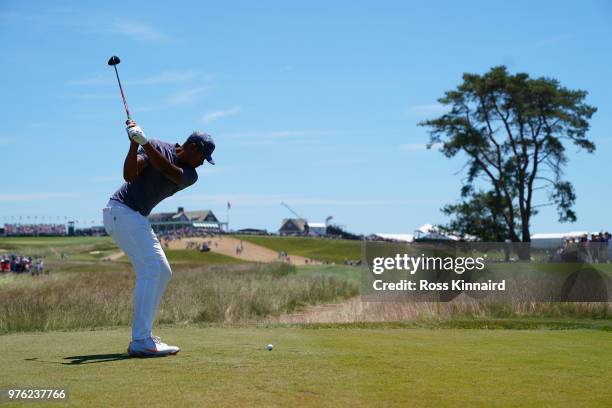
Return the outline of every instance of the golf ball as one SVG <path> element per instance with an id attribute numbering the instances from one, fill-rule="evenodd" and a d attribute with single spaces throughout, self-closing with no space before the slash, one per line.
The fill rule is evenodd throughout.
<path id="1" fill-rule="evenodd" d="M 267 344 L 266 348 L 268 351 L 272 351 L 273 349 L 273 345 L 271 344 Z"/>

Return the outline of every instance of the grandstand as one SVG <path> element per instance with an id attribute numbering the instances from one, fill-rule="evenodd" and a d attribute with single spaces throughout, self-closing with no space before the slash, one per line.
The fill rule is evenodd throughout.
<path id="1" fill-rule="evenodd" d="M 4 236 L 66 236 L 66 228 L 65 224 L 4 224 Z"/>

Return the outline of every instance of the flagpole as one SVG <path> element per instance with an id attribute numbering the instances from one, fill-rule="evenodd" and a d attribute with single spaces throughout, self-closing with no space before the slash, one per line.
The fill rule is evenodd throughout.
<path id="1" fill-rule="evenodd" d="M 231 207 L 230 203 L 228 201 L 226 208 L 226 232 L 230 233 L 229 232 L 229 211 Z"/>

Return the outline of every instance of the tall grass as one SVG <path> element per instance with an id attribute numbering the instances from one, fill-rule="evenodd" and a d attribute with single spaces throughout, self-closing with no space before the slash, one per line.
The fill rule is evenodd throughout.
<path id="1" fill-rule="evenodd" d="M 494 319 L 530 320 L 537 319 L 577 320 L 585 319 L 590 320 L 595 319 L 609 322 L 612 318 L 612 302 L 591 303 L 581 302 L 517 302 L 511 303 L 482 301 L 468 298 L 446 303 L 442 302 L 384 301 L 364 301 L 358 297 L 342 303 L 314 307 L 295 313 L 278 316 L 271 316 L 265 320 L 271 323 L 352 323 L 375 322 L 418 322 L 422 323 L 464 321 L 484 321 Z"/>
<path id="2" fill-rule="evenodd" d="M 359 289 L 357 284 L 332 276 L 318 275 L 309 276 L 297 275 L 291 265 L 248 265 L 213 265 L 175 271 L 162 301 L 158 315 L 158 323 L 243 322 L 259 319 L 265 316 L 290 312 L 300 306 L 356 296 Z M 132 295 L 134 283 L 133 273 L 126 267 L 115 271 L 59 273 L 48 276 L 36 277 L 11 275 L 0 280 L 0 333 L 65 329 L 76 329 L 130 325 L 132 317 Z"/>
<path id="3" fill-rule="evenodd" d="M 167 324 L 277 322 L 286 323 L 334 323 L 420 321 L 453 321 L 515 318 L 522 319 L 542 318 L 575 319 L 612 319 L 612 303 L 496 302 L 465 297 L 446 303 L 422 302 L 383 302 L 363 301 L 358 297 L 359 281 L 341 268 L 302 268 L 297 274 L 295 267 L 285 264 L 272 265 L 254 264 L 228 264 L 176 268 L 160 306 L 158 322 Z M 62 271 L 38 277 L 11 274 L 0 277 L 0 334 L 21 331 L 36 331 L 74 329 L 130 325 L 132 317 L 132 298 L 134 275 L 128 263 L 114 262 L 76 262 L 70 267 L 63 267 Z M 303 308 L 303 306 L 336 302 L 337 304 Z"/>

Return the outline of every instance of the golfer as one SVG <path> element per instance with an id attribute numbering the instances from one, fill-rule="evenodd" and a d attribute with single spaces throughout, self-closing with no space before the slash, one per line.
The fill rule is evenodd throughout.
<path id="1" fill-rule="evenodd" d="M 132 356 L 173 355 L 179 352 L 181 348 L 163 343 L 160 338 L 152 334 L 152 328 L 160 301 L 172 274 L 171 269 L 161 246 L 147 218 L 153 208 L 164 199 L 195 183 L 198 177 L 195 169 L 206 161 L 215 165 L 211 155 L 215 148 L 214 140 L 207 134 L 200 132 L 193 132 L 182 145 L 166 143 L 155 139 L 148 140 L 142 130 L 135 122 L 128 120 L 126 129 L 130 140 L 130 146 L 123 167 L 123 175 L 125 182 L 112 196 L 103 211 L 103 220 L 106 231 L 127 255 L 131 262 L 136 275 L 133 306 L 132 339 L 128 347 L 128 354 Z"/>

